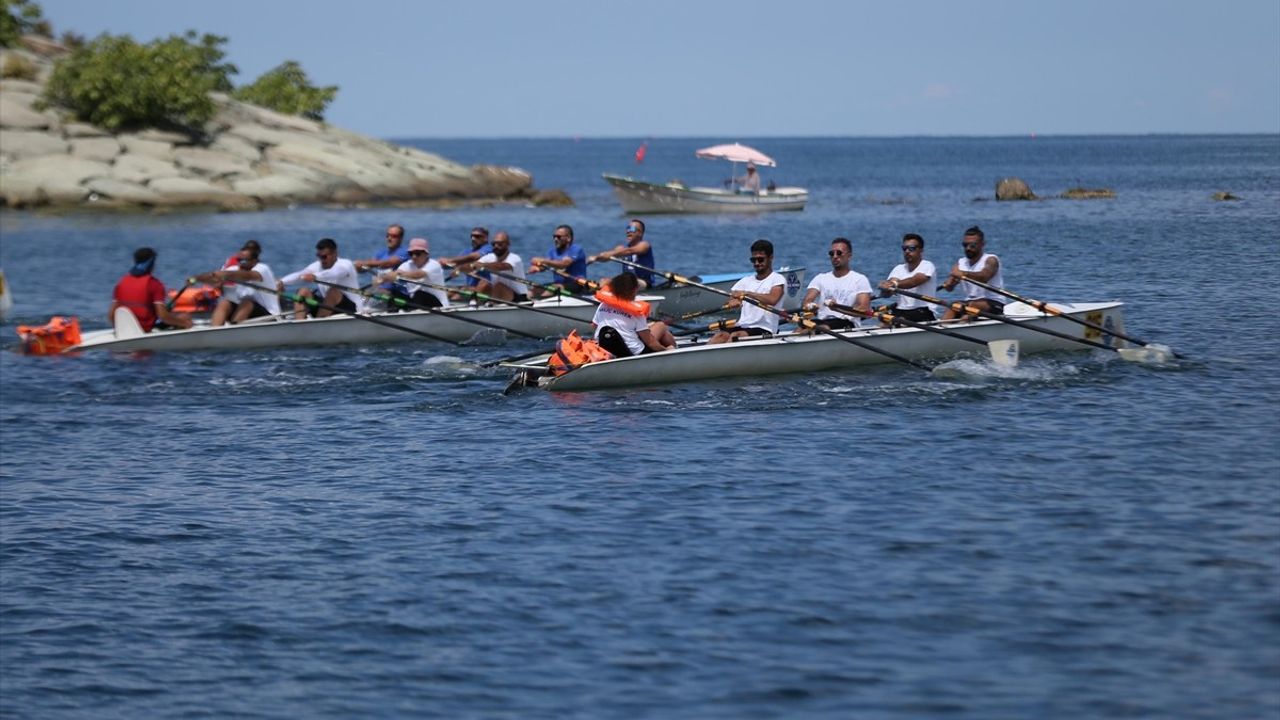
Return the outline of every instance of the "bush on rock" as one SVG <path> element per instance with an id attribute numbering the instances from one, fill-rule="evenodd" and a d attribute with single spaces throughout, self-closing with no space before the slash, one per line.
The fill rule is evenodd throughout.
<path id="1" fill-rule="evenodd" d="M 229 91 L 232 87 L 229 76 L 237 71 L 234 65 L 222 62 L 224 37 L 208 34 L 198 37 L 193 30 L 182 36 L 175 35 L 143 45 L 126 36 L 102 35 L 57 62 L 46 88 L 44 101 L 68 108 L 80 119 L 113 131 L 138 128 L 197 128 L 213 117 L 216 107 L 209 95 L 212 91 Z"/>
<path id="2" fill-rule="evenodd" d="M 298 115 L 316 121 L 323 121 L 324 111 L 333 100 L 338 90 L 338 86 L 316 87 L 312 85 L 300 65 L 294 61 L 288 61 L 264 74 L 251 84 L 236 90 L 233 95 L 236 99 L 289 115 Z"/>

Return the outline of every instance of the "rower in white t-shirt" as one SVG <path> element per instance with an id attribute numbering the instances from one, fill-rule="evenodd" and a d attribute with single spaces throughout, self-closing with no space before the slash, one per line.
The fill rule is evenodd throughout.
<path id="1" fill-rule="evenodd" d="M 810 282 L 803 303 L 804 310 L 816 311 L 815 319 L 819 326 L 824 326 L 828 329 L 844 329 L 857 327 L 862 316 L 850 316 L 839 313 L 828 306 L 831 302 L 855 308 L 865 313 L 870 311 L 871 287 L 866 276 L 851 269 L 849 265 L 852 258 L 852 250 L 850 240 L 838 236 L 831 243 L 828 253 L 833 271 L 819 274 Z"/>
<path id="2" fill-rule="evenodd" d="M 406 251 L 410 259 L 402 263 L 394 271 L 382 273 L 378 277 L 378 281 L 392 283 L 391 296 L 401 302 L 393 300 L 390 304 L 390 308 L 408 310 L 449 307 L 447 292 L 441 288 L 445 283 L 443 269 L 440 263 L 430 257 L 429 241 L 425 238 L 412 238 Z"/>
<path id="3" fill-rule="evenodd" d="M 943 284 L 944 290 L 952 291 L 959 283 L 965 293 L 964 304 L 989 312 L 999 314 L 1003 313 L 1004 303 L 999 294 L 965 281 L 968 277 L 998 288 L 1004 288 L 1001 263 L 997 255 L 985 253 L 985 237 L 983 232 L 977 225 L 965 230 L 962 242 L 964 254 L 952 269 L 948 278 Z M 960 316 L 963 312 L 949 307 L 942 320 L 952 320 Z"/>
<path id="4" fill-rule="evenodd" d="M 334 311 L 351 315 L 363 310 L 363 299 L 359 292 L 359 279 L 354 264 L 348 259 L 339 257 L 337 242 L 330 238 L 323 238 L 316 243 L 316 261 L 301 270 L 288 274 L 276 282 L 277 290 L 283 292 L 285 286 L 299 282 L 321 282 L 320 288 L 302 288 L 297 293 L 299 300 L 294 303 L 295 319 L 302 320 L 310 311 L 317 318 L 330 316 Z M 305 300 L 313 297 L 319 300 L 316 305 Z"/>
<path id="5" fill-rule="evenodd" d="M 924 240 L 918 233 L 908 233 L 903 236 L 901 248 L 904 256 L 904 262 L 896 266 L 890 273 L 886 280 L 879 284 L 881 297 L 889 297 L 900 289 L 919 294 L 930 294 L 936 279 L 936 269 L 933 263 L 923 258 Z M 905 295 L 899 295 L 894 304 L 889 309 L 893 316 L 920 323 L 935 322 L 937 312 L 942 307 Z"/>
<path id="6" fill-rule="evenodd" d="M 748 336 L 769 336 L 776 334 L 779 322 L 779 315 L 771 310 L 763 309 L 760 304 L 774 309 L 783 298 L 786 282 L 784 276 L 772 270 L 773 246 L 769 240 L 759 239 L 751 245 L 751 261 L 756 273 L 744 277 L 731 288 L 733 299 L 728 302 L 727 307 L 741 306 L 740 318 L 732 330 L 718 332 L 708 340 L 708 344 L 717 344 L 735 341 Z"/>
<path id="7" fill-rule="evenodd" d="M 228 322 L 236 324 L 252 318 L 276 315 L 280 313 L 278 298 L 271 290 L 277 283 L 270 267 L 258 259 L 262 248 L 256 240 L 248 240 L 238 252 L 234 265 L 229 262 L 223 269 L 198 275 L 194 279 L 201 282 L 219 283 L 223 284 L 223 293 L 211 316 L 211 325 L 218 327 Z"/>
<path id="8" fill-rule="evenodd" d="M 500 231 L 494 235 L 491 252 L 479 258 L 472 266 L 472 272 L 487 271 L 495 271 L 488 280 L 483 280 L 478 283 L 476 290 L 499 300 L 522 302 L 527 301 L 526 286 L 514 280 L 502 277 L 499 273 L 525 279 L 524 265 L 520 256 L 510 251 L 510 238 L 508 232 Z"/>

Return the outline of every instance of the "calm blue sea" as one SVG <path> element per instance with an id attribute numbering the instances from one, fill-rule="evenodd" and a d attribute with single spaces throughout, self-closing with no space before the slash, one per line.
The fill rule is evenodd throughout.
<path id="1" fill-rule="evenodd" d="M 1280 716 L 1280 336 L 1272 288 L 1280 274 L 1280 136 L 744 139 L 779 160 L 765 178 L 811 189 L 806 211 L 755 218 L 655 217 L 647 224 L 662 268 L 690 274 L 749 270 L 748 244 L 762 236 L 776 243 L 778 261 L 822 271 L 831 237 L 852 238 L 857 268 L 878 280 L 900 259 L 900 235 L 918 231 L 940 267 L 955 261 L 964 227 L 982 225 L 1010 288 L 1044 300 L 1125 300 L 1129 332 L 1174 346 L 1187 360 L 1156 368 L 1089 351 L 1026 357 L 1018 372 L 939 380 L 900 366 L 570 395 L 501 394 L 508 374 L 479 368 L 479 362 L 538 349 L 536 341 L 458 348 L 419 343 L 372 347 L 48 358 L 0 351 L 0 716 L 7 718 L 1256 718 Z M 643 166 L 632 159 L 639 140 L 414 140 L 406 142 L 463 162 L 513 164 L 576 198 L 576 208 L 296 209 L 247 214 L 77 215 L 0 214 L 0 262 L 17 300 L 0 338 L 11 351 L 17 326 L 73 313 L 89 328 L 103 327 L 111 289 L 137 245 L 157 247 L 162 280 L 214 268 L 247 238 L 258 238 L 278 271 L 302 267 L 320 236 L 337 237 L 346 256 L 371 256 L 392 221 L 431 239 L 436 256 L 462 252 L 471 225 L 509 230 L 519 255 L 544 253 L 555 225 L 568 222 L 589 252 L 621 243 L 625 219 L 600 172 L 715 185 L 729 167 L 692 158 L 695 148 L 736 138 L 653 139 Z M 1047 197 L 1074 186 L 1114 188 L 1115 200 L 993 203 L 994 182 L 1013 174 Z M 1214 191 L 1238 194 L 1238 202 L 1213 202 Z"/>

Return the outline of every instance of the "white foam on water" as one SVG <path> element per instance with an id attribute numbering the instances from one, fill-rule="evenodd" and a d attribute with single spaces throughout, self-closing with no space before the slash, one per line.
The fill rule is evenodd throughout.
<path id="1" fill-rule="evenodd" d="M 1040 361 L 1029 362 L 1025 359 L 1016 366 L 1005 366 L 996 364 L 989 360 L 982 361 L 966 358 L 961 358 L 943 363 L 934 368 L 933 373 L 934 378 L 953 380 L 1014 380 L 1047 381 L 1075 375 L 1081 371 L 1075 365 Z"/>

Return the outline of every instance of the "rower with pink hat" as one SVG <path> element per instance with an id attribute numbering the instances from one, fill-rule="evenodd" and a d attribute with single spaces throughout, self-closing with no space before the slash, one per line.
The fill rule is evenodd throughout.
<path id="1" fill-rule="evenodd" d="M 410 240 L 407 250 L 409 259 L 392 271 L 379 275 L 378 282 L 394 283 L 390 292 L 393 299 L 388 304 L 388 310 L 409 310 L 448 307 L 449 303 L 446 291 L 441 289 L 445 284 L 443 269 L 439 262 L 430 258 L 430 247 L 427 238 L 417 237 Z"/>

